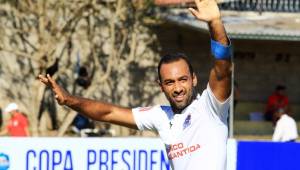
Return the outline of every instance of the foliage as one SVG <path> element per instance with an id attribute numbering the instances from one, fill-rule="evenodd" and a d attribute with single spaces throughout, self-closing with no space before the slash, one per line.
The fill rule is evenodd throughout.
<path id="1" fill-rule="evenodd" d="M 146 105 L 152 103 L 159 91 L 155 86 L 156 73 L 155 66 L 159 58 L 157 52 L 156 37 L 144 23 L 145 16 L 151 14 L 152 8 L 150 1 L 98 0 L 26 0 L 22 1 L 1 1 L 0 12 L 0 91 L 2 107 L 10 101 L 14 101 L 20 104 L 22 109 L 30 118 L 33 135 L 39 135 L 37 115 L 41 106 L 41 101 L 46 90 L 36 79 L 37 74 L 45 74 L 47 69 L 51 68 L 57 64 L 58 71 L 54 75 L 58 82 L 70 92 L 75 94 L 128 106 Z M 91 81 L 91 85 L 86 89 L 77 85 L 75 81 L 78 76 L 78 66 L 85 66 L 88 70 Z M 73 119 L 74 116 L 65 116 L 70 111 L 66 108 L 58 107 L 60 122 L 71 122 L 64 119 Z"/>

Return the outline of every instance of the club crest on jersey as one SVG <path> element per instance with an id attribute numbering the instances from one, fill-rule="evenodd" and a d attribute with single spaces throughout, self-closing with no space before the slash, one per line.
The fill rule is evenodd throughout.
<path id="1" fill-rule="evenodd" d="M 183 124 L 183 129 L 186 129 L 189 125 L 190 127 L 191 121 L 191 114 L 189 114 L 186 118 Z"/>

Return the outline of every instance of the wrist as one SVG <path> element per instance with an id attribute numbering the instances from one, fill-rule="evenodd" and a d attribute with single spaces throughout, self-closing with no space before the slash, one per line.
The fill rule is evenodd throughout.
<path id="1" fill-rule="evenodd" d="M 221 18 L 222 17 L 219 17 L 215 18 L 207 22 L 209 26 L 210 27 L 217 26 L 215 25 L 223 24 Z"/>
<path id="2" fill-rule="evenodd" d="M 68 93 L 67 92 L 64 96 L 62 103 L 63 105 L 70 106 L 74 105 L 75 101 L 74 100 L 74 96 L 73 96 Z"/>

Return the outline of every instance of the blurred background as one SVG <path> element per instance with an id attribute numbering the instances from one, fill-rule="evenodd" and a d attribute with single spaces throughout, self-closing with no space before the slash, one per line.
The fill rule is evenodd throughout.
<path id="1" fill-rule="evenodd" d="M 129 107 L 148 106 L 158 104 L 168 104 L 156 83 L 157 76 L 156 67 L 161 55 L 176 52 L 182 52 L 187 54 L 191 60 L 200 80 L 197 89 L 201 92 L 206 86 L 208 79 L 208 72 L 213 63 L 210 53 L 209 35 L 206 24 L 198 22 L 189 13 L 186 8 L 193 5 L 192 0 L 134 0 L 130 1 L 116 0 L 74 0 L 70 1 L 52 0 L 39 1 L 31 0 L 18 1 L 14 0 L 0 0 L 0 88 L 1 126 L 5 128 L 8 117 L 3 111 L 9 103 L 17 103 L 19 111 L 28 117 L 30 136 L 157 136 L 150 132 L 139 132 L 116 126 L 90 120 L 67 108 L 59 106 L 55 101 L 52 93 L 36 79 L 37 75 L 47 73 L 53 76 L 59 84 L 73 94 Z M 282 95 L 289 100 L 279 107 L 296 120 L 298 128 L 300 127 L 300 90 L 299 86 L 300 60 L 300 4 L 299 0 L 218 0 L 226 29 L 234 47 L 234 92 L 235 102 L 233 106 L 233 137 L 237 139 L 248 139 L 271 140 L 274 129 L 274 120 L 265 120 L 269 107 L 270 97 L 278 87 L 282 87 Z"/>

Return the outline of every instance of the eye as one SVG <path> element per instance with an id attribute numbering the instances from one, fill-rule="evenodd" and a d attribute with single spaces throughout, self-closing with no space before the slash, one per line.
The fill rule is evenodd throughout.
<path id="1" fill-rule="evenodd" d="M 164 84 L 168 86 L 172 85 L 174 82 L 175 81 L 165 81 Z"/>
<path id="2" fill-rule="evenodd" d="M 183 77 L 181 78 L 180 79 L 181 82 L 185 82 L 189 79 L 187 77 Z"/>

